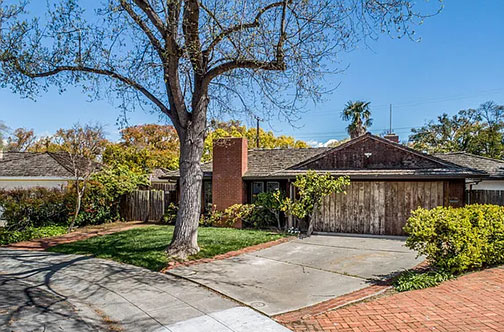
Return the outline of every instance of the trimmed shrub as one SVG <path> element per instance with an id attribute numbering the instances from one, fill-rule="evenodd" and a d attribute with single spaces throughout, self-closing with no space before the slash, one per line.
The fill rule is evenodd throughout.
<path id="1" fill-rule="evenodd" d="M 255 205 L 254 209 L 251 212 L 243 221 L 243 224 L 245 228 L 263 229 L 267 228 L 276 227 L 278 222 L 277 217 L 274 212 L 262 206 Z"/>
<path id="2" fill-rule="evenodd" d="M 237 223 L 247 218 L 252 212 L 255 206 L 252 204 L 235 204 L 222 211 L 220 211 L 214 208 L 207 214 L 202 216 L 200 220 L 200 226 L 217 226 L 232 227 Z"/>
<path id="3" fill-rule="evenodd" d="M 232 226 L 238 224 L 239 222 L 243 222 L 248 219 L 253 212 L 256 207 L 254 204 L 234 204 L 225 210 L 221 219 L 222 222 L 227 226 Z"/>
<path id="4" fill-rule="evenodd" d="M 216 210 L 215 208 L 212 208 L 212 210 L 206 214 L 202 215 L 200 219 L 199 225 L 205 227 L 211 227 L 217 225 L 222 225 L 222 223 L 224 212 Z"/>
<path id="5" fill-rule="evenodd" d="M 419 209 L 413 211 L 404 229 L 409 236 L 406 242 L 407 247 L 417 251 L 421 255 L 425 255 L 429 261 L 435 268 L 453 273 L 461 273 L 468 270 L 504 263 L 504 207 L 492 205 L 476 205 L 467 206 L 462 208 L 440 207 L 429 210 Z"/>
<path id="6" fill-rule="evenodd" d="M 274 214 L 264 207 L 251 204 L 235 204 L 223 211 L 219 211 L 214 208 L 212 211 L 207 214 L 202 216 L 200 220 L 200 226 L 219 226 L 232 227 L 241 221 L 245 228 L 254 228 L 258 229 L 267 227 L 276 224 L 276 218 Z"/>

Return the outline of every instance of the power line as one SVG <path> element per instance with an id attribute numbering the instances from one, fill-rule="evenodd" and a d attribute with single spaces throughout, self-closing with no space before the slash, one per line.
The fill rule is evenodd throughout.
<path id="1" fill-rule="evenodd" d="M 289 135 L 299 137 L 303 137 L 324 136 L 328 136 L 332 135 L 337 136 L 348 135 L 348 131 L 336 131 L 338 132 L 331 131 L 319 132 L 321 131 L 317 132 L 311 132 L 305 133 L 305 132 L 298 135 L 295 133 L 281 133 L 281 132 L 278 134 Z M 397 132 L 402 131 L 407 131 L 413 129 L 418 129 L 422 127 L 423 126 L 413 126 L 411 127 L 404 127 L 392 128 L 393 130 Z M 370 129 L 371 132 L 383 132 L 388 130 L 390 128 L 380 128 L 376 129 Z"/>
<path id="2" fill-rule="evenodd" d="M 460 99 L 464 99 L 476 97 L 483 93 L 504 91 L 504 88 L 496 88 L 494 89 L 484 90 L 470 94 L 462 94 L 442 97 L 430 98 L 423 99 L 423 101 L 412 101 L 401 103 L 394 103 L 394 106 L 400 108 L 407 107 L 411 107 L 429 104 L 441 103 L 446 101 L 450 101 Z M 322 111 L 311 111 L 308 113 L 314 114 L 325 115 L 329 116 L 338 115 L 338 114 L 334 112 Z M 382 109 L 390 106 L 386 104 L 376 105 L 371 104 L 372 109 L 374 110 L 382 108 Z"/>

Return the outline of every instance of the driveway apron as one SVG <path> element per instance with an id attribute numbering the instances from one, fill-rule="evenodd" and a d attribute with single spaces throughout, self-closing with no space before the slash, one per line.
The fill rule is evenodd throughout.
<path id="1" fill-rule="evenodd" d="M 381 237 L 340 235 L 336 236 L 317 235 L 309 238 L 295 240 L 269 248 L 227 259 L 172 269 L 170 273 L 190 279 L 244 303 L 270 316 L 295 310 L 322 302 L 366 287 L 388 278 L 397 272 L 414 267 L 423 260 L 404 246 L 404 238 L 400 237 L 385 238 Z"/>

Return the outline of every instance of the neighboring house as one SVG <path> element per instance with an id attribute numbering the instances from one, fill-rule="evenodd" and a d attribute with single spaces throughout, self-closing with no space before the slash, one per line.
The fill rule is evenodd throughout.
<path id="1" fill-rule="evenodd" d="M 464 152 L 454 152 L 452 153 L 436 154 L 437 157 L 450 162 L 466 167 L 481 171 L 489 176 L 485 178 L 468 178 L 466 181 L 467 203 L 495 204 L 500 205 L 504 205 L 504 161 L 486 157 L 479 156 Z"/>
<path id="2" fill-rule="evenodd" d="M 398 143 L 398 137 L 390 134 L 385 139 L 368 133 L 333 148 L 289 149 L 256 149 L 248 150 L 246 138 L 229 138 L 219 139 L 214 142 L 213 161 L 202 165 L 203 173 L 203 198 L 204 206 L 214 205 L 219 211 L 238 203 L 253 203 L 256 195 L 262 192 L 280 189 L 290 197 L 295 197 L 294 182 L 297 175 L 305 174 L 309 170 L 340 176 L 347 175 L 351 177 L 351 184 L 347 190 L 347 194 L 334 194 L 326 198 L 314 221 L 314 230 L 321 232 L 336 232 L 399 235 L 404 234 L 402 229 L 412 210 L 419 207 L 432 208 L 438 206 L 463 206 L 465 202 L 465 184 L 467 179 L 484 178 L 488 176 L 485 172 L 453 163 L 409 148 Z M 178 179 L 178 171 L 171 171 L 161 178 Z M 288 227 L 296 225 L 290 217 L 286 222 Z"/>
<path id="3" fill-rule="evenodd" d="M 62 153 L 49 153 L 13 152 L 0 152 L 0 189 L 8 189 L 41 187 L 48 188 L 60 188 L 65 185 L 74 178 L 73 168 L 69 158 Z"/>
<path id="4" fill-rule="evenodd" d="M 171 192 L 176 190 L 176 182 L 173 180 L 168 179 L 164 178 L 167 172 L 171 171 L 164 168 L 157 168 L 153 170 L 149 176 L 150 185 L 149 189 L 166 191 Z"/>
<path id="5" fill-rule="evenodd" d="M 466 189 L 471 190 L 504 190 L 504 161 L 463 152 L 454 152 L 452 153 L 435 154 L 436 157 L 462 166 L 485 172 L 489 177 L 481 179 L 483 178 L 468 179 L 466 185 Z"/>

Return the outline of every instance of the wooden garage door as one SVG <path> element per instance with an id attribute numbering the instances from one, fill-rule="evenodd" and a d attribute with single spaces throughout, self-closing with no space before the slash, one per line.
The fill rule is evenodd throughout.
<path id="1" fill-rule="evenodd" d="M 405 234 L 402 229 L 408 218 L 411 211 L 419 207 L 430 208 L 443 205 L 444 190 L 442 181 L 410 181 L 353 181 L 349 187 L 346 194 L 334 194 L 325 198 L 320 212 L 314 218 L 314 231 L 372 234 L 401 235 Z"/>

